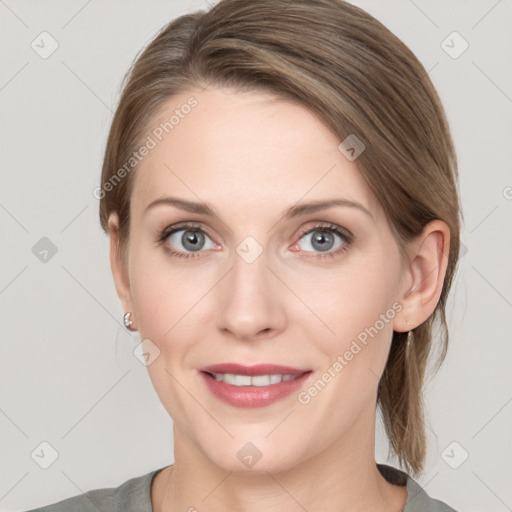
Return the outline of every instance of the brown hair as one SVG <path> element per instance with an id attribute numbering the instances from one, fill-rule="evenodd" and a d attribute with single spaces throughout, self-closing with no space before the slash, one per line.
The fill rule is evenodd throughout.
<path id="1" fill-rule="evenodd" d="M 341 0 L 223 0 L 211 9 L 181 16 L 166 25 L 137 58 L 123 83 L 123 91 L 113 120 L 106 147 L 101 179 L 102 190 L 140 144 L 159 109 L 171 96 L 209 84 L 247 90 L 262 90 L 299 103 L 311 110 L 342 141 L 353 133 L 366 147 L 356 161 L 359 170 L 385 211 L 400 247 L 418 235 L 429 221 L 439 219 L 447 223 L 451 236 L 447 270 L 440 299 L 432 316 L 414 330 L 414 341 L 407 350 L 407 333 L 394 332 L 388 360 L 379 385 L 377 399 L 391 447 L 402 466 L 416 474 L 422 470 L 427 453 L 422 400 L 423 383 L 437 321 L 441 329 L 436 340 L 439 366 L 446 356 L 448 336 L 445 308 L 459 253 L 460 208 L 458 196 L 456 156 L 442 105 L 425 69 L 409 49 L 377 20 L 362 10 Z M 102 228 L 108 233 L 108 217 L 111 212 L 119 213 L 121 247 L 123 254 L 128 240 L 131 190 L 134 176 L 130 173 L 106 192 L 102 192 L 99 210 Z"/>

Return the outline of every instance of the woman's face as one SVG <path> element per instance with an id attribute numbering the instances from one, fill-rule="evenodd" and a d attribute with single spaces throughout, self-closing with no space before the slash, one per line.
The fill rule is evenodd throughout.
<path id="1" fill-rule="evenodd" d="M 214 464 L 231 471 L 246 471 L 256 462 L 254 471 L 285 470 L 337 444 L 338 450 L 354 450 L 357 440 L 373 438 L 376 394 L 401 306 L 399 302 L 408 285 L 398 248 L 383 211 L 355 166 L 338 148 L 341 141 L 304 107 L 257 92 L 244 93 L 221 89 L 186 92 L 169 100 L 148 133 L 154 143 L 135 171 L 126 275 L 128 286 L 124 304 L 149 351 L 148 371 L 159 398 L 174 421 L 175 432 Z M 248 366 L 260 364 L 284 365 L 308 373 L 291 385 L 289 381 L 258 387 L 246 387 L 213 380 L 200 369 L 225 362 Z M 335 201 L 339 203 L 326 208 L 300 209 L 301 205 Z M 197 211 L 181 208 L 169 198 L 199 205 Z M 168 120 L 178 110 L 168 135 L 159 124 Z M 198 211 L 207 204 L 213 215 Z M 209 389 L 214 381 L 220 395 Z M 284 394 L 276 399 L 275 389 Z M 262 373 L 282 373 L 271 369 Z"/>

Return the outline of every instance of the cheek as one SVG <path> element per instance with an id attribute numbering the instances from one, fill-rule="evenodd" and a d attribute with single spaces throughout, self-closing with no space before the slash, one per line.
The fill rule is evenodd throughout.
<path id="1" fill-rule="evenodd" d="M 158 254 L 156 249 L 145 251 L 141 250 L 133 254 L 130 280 L 134 307 L 136 313 L 137 325 L 141 339 L 148 339 L 157 347 L 152 349 L 158 354 L 147 368 L 148 373 L 156 392 L 165 408 L 176 422 L 183 417 L 198 415 L 193 402 L 180 385 L 183 381 L 183 372 L 188 364 L 187 355 L 193 347 L 194 336 L 198 336 L 200 327 L 196 325 L 195 331 L 191 325 L 191 319 L 201 311 L 200 307 L 194 305 L 205 292 L 192 272 L 183 270 L 183 266 L 171 264 L 164 256 Z"/>
<path id="2" fill-rule="evenodd" d="M 323 271 L 311 279 L 312 273 L 308 276 L 308 280 L 301 278 L 297 279 L 295 289 L 306 305 L 315 312 L 324 325 L 319 321 L 309 323 L 327 334 L 326 339 L 330 339 L 335 345 L 355 338 L 358 334 L 376 323 L 379 330 L 389 330 L 391 323 L 386 321 L 384 326 L 378 321 L 382 315 L 393 316 L 396 311 L 391 307 L 396 300 L 400 275 L 398 266 L 392 262 L 385 266 L 379 261 L 373 261 L 369 258 L 362 259 L 355 264 L 341 267 L 337 271 L 334 267 L 328 271 Z"/>
<path id="3" fill-rule="evenodd" d="M 324 354 L 325 367 L 330 369 L 331 373 L 342 376 L 335 379 L 338 384 L 332 387 L 344 393 L 340 388 L 356 388 L 369 394 L 374 392 L 386 363 L 393 331 L 393 320 L 402 307 L 397 301 L 401 272 L 398 253 L 374 251 L 358 258 L 338 270 L 317 274 L 315 281 L 309 281 L 309 288 L 302 279 L 299 291 L 305 302 L 318 316 L 320 321 L 312 317 L 296 319 L 302 330 L 306 330 L 308 339 L 315 341 L 318 350 Z M 332 367 L 337 362 L 337 368 Z"/>
<path id="4" fill-rule="evenodd" d="M 309 413 L 308 418 L 316 418 L 323 422 L 323 411 L 328 410 L 333 426 L 324 430 L 326 436 L 337 436 L 339 432 L 349 428 L 349 424 L 365 410 L 373 410 L 378 384 L 386 363 L 392 336 L 394 318 L 402 306 L 396 302 L 399 267 L 391 262 L 384 271 L 380 262 L 366 260 L 364 265 L 351 267 L 350 271 L 330 280 L 329 287 L 315 287 L 308 297 L 311 305 L 332 332 L 324 328 L 320 322 L 302 321 L 301 328 L 307 330 L 307 338 L 315 342 L 317 351 L 322 352 L 324 364 L 316 380 L 298 396 L 300 402 Z M 328 334 L 319 336 L 320 332 Z"/>
<path id="5" fill-rule="evenodd" d="M 173 317 L 178 305 L 178 295 L 172 292 L 173 289 L 172 284 L 166 282 L 165 278 L 158 273 L 158 267 L 152 266 L 143 272 L 137 273 L 132 276 L 131 285 L 134 307 L 136 311 L 138 326 L 140 334 L 146 338 L 155 339 L 163 338 L 163 333 L 167 332 L 172 326 Z"/>
<path id="6" fill-rule="evenodd" d="M 162 341 L 172 336 L 174 327 L 182 319 L 187 320 L 184 316 L 202 294 L 198 287 L 199 281 L 196 272 L 192 272 L 184 265 L 171 260 L 164 252 L 162 248 L 152 247 L 144 248 L 144 244 L 148 245 L 148 241 L 140 240 L 139 249 L 131 253 L 130 285 L 137 322 L 140 334 L 146 338 Z"/>

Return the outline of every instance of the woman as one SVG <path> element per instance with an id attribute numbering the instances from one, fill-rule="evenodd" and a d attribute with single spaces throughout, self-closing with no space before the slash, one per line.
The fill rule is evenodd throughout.
<path id="1" fill-rule="evenodd" d="M 341 0 L 287 0 L 259 1 L 223 0 L 210 10 L 182 16 L 166 26 L 137 59 L 129 75 L 108 136 L 99 196 L 101 225 L 110 238 L 112 272 L 128 329 L 140 333 L 144 360 L 157 394 L 174 422 L 175 464 L 127 481 L 116 489 L 100 489 L 51 505 L 43 510 L 130 510 L 164 512 L 180 510 L 236 510 L 449 511 L 454 509 L 430 496 L 409 476 L 421 473 L 426 453 L 421 390 L 429 352 L 435 347 L 440 364 L 447 348 L 446 304 L 459 252 L 459 208 L 456 159 L 442 106 L 424 68 L 404 44 L 367 13 Z M 375 463 L 376 409 L 380 409 L 390 444 L 403 470 Z M 432 336 L 436 322 L 442 327 L 442 338 Z"/>

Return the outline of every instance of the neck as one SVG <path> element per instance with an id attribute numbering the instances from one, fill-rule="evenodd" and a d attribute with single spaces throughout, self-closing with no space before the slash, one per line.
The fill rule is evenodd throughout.
<path id="1" fill-rule="evenodd" d="M 346 434 L 311 457 L 286 470 L 269 472 L 264 470 L 256 471 L 257 463 L 251 472 L 235 472 L 226 470 L 213 463 L 184 432 L 174 425 L 175 462 L 173 466 L 166 469 L 167 475 L 160 480 L 153 505 L 154 512 L 200 511 L 223 512 L 228 509 L 244 512 L 295 512 L 300 508 L 307 510 L 335 510 L 340 512 L 373 510 L 385 512 L 403 510 L 407 495 L 406 488 L 391 485 L 380 475 L 375 460 L 375 409 L 372 422 L 368 417 L 360 418 Z"/>

